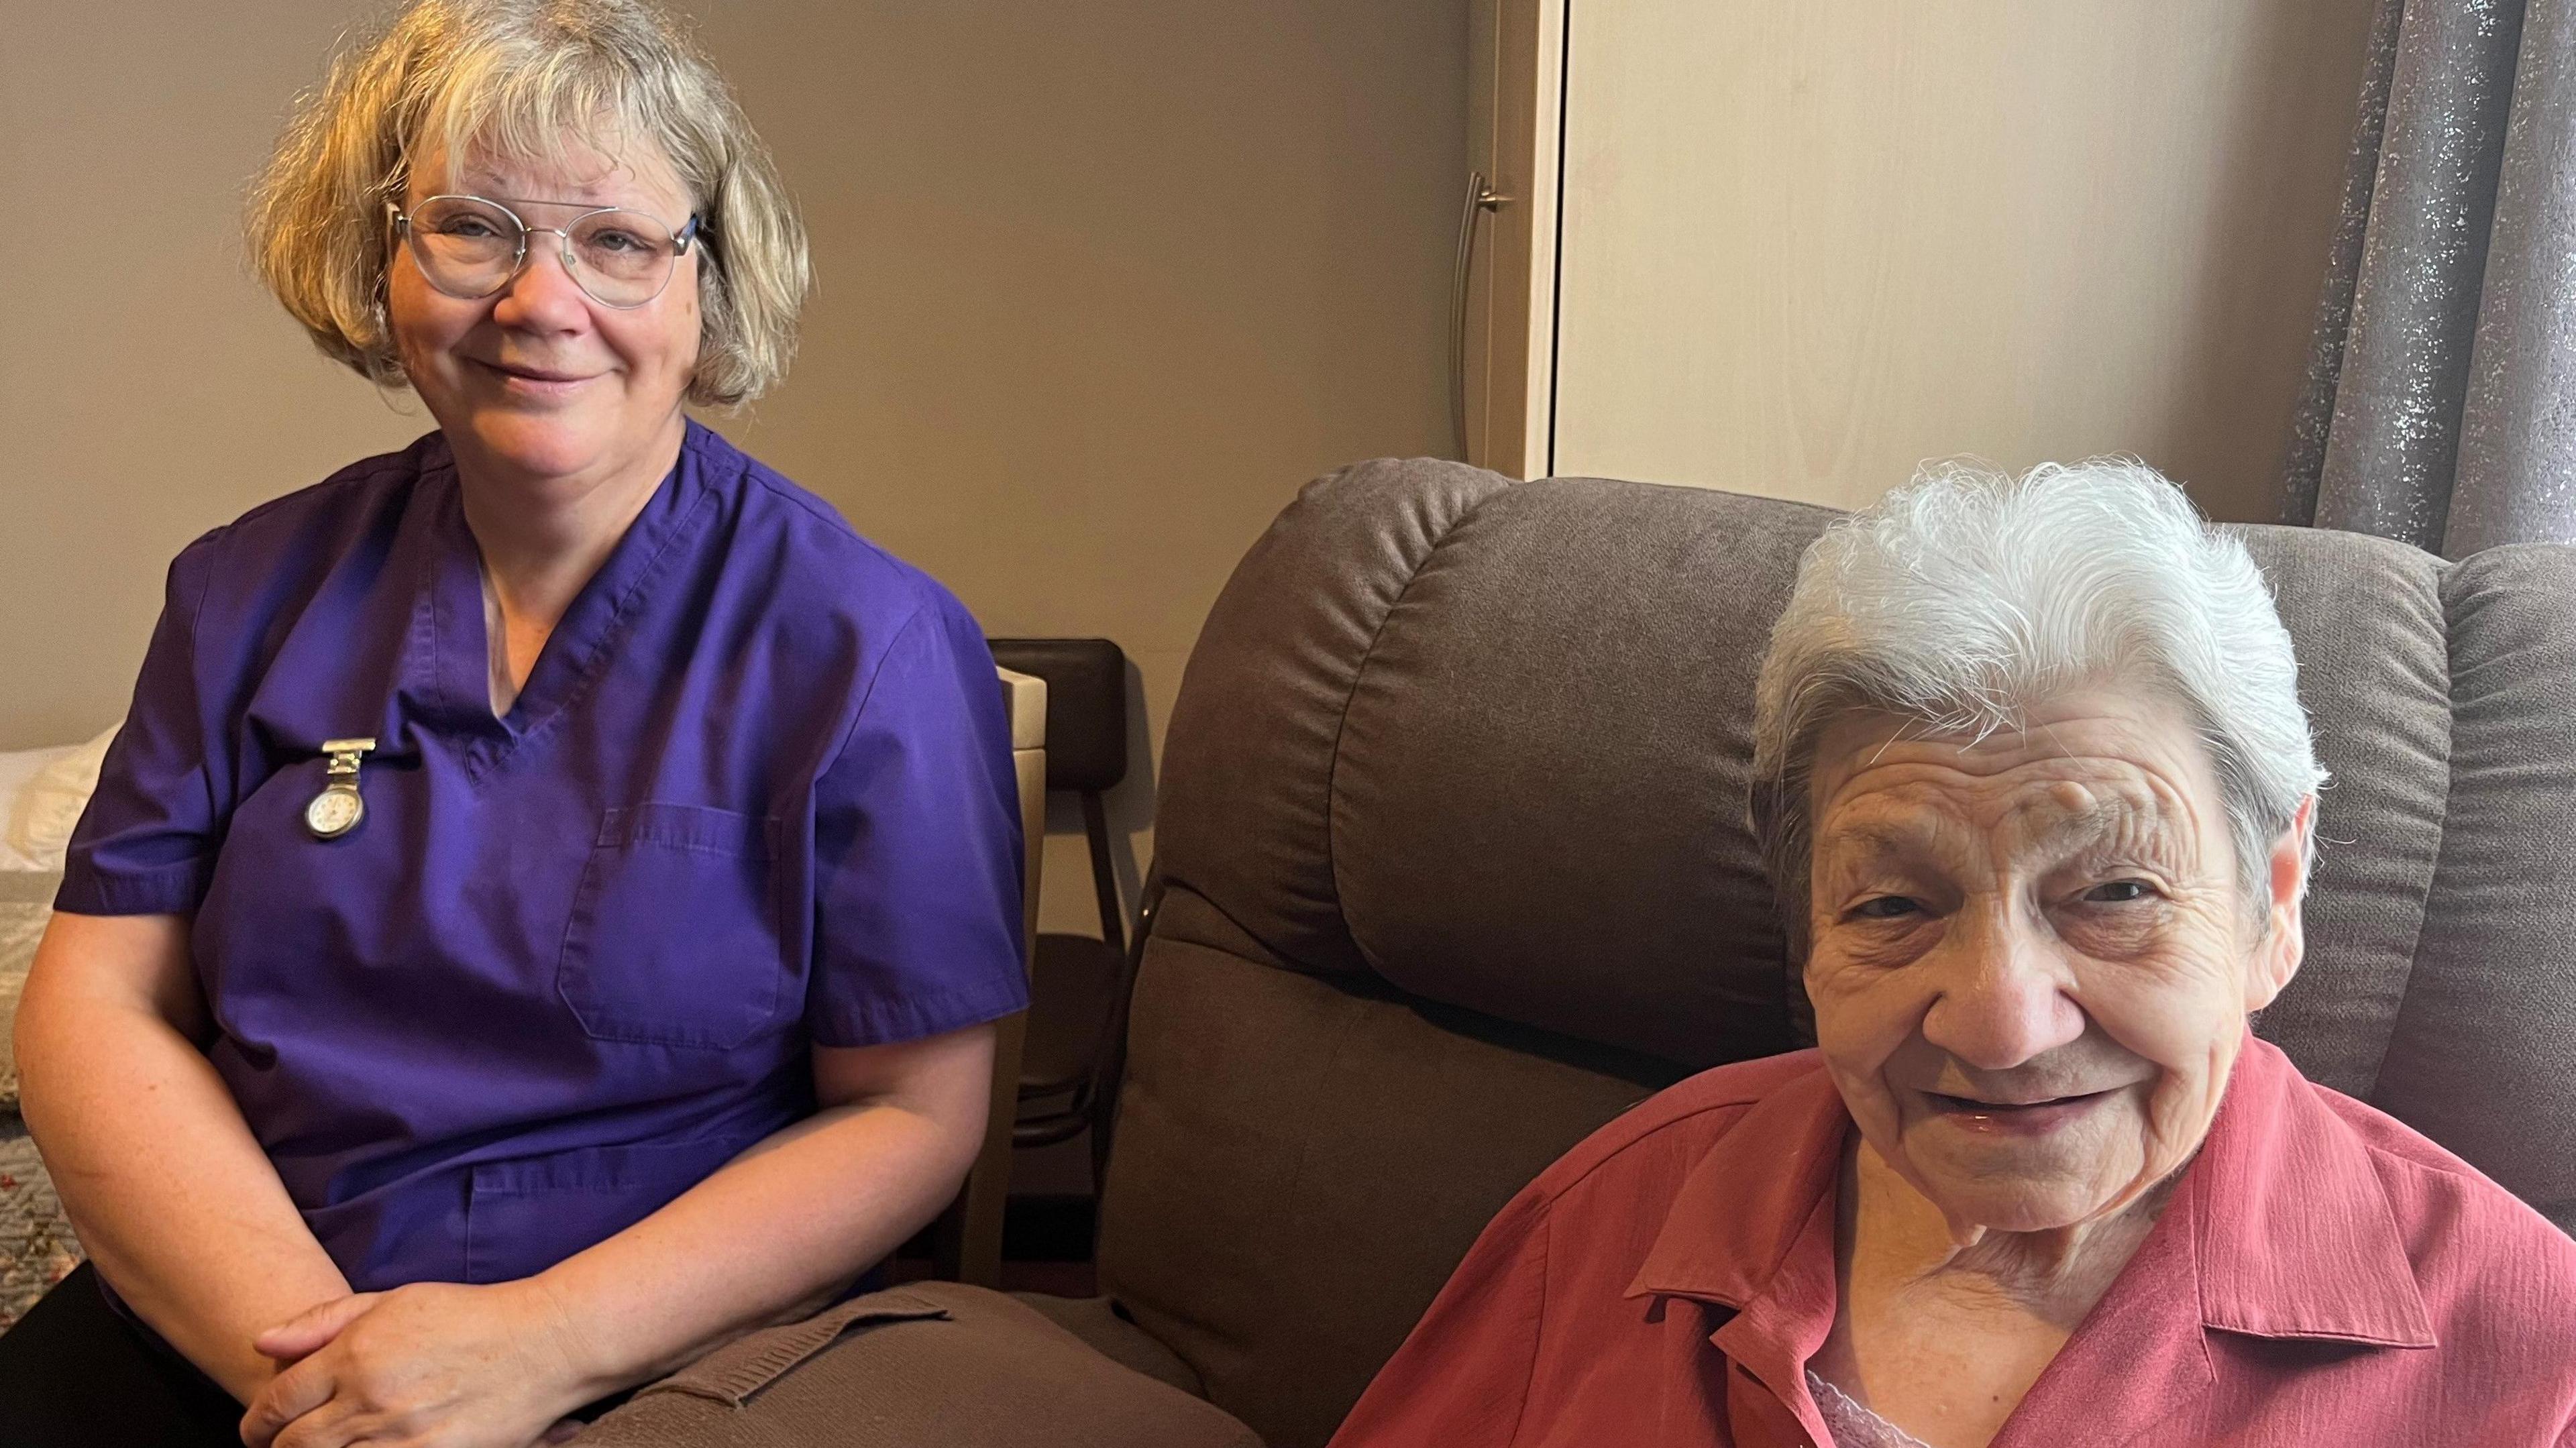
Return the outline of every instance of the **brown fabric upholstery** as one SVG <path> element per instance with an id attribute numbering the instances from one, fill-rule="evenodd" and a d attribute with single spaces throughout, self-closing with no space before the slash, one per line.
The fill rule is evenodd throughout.
<path id="1" fill-rule="evenodd" d="M 1745 821 L 1751 742 L 1749 704 L 1770 618 L 1785 603 L 1799 553 L 1832 515 L 1819 509 L 1635 483 L 1531 483 L 1491 496 L 1438 541 L 1377 631 L 1344 709 L 1330 785 L 1333 874 L 1346 925 L 1371 968 L 1404 991 L 1697 1067 L 1783 1049 L 1788 1039 L 1780 930 Z"/>
<path id="2" fill-rule="evenodd" d="M 955 1283 L 919 1283 L 854 1299 L 804 1322 L 753 1334 L 648 1387 L 579 1435 L 586 1448 L 1086 1448 L 1262 1448 L 1257 1437 L 1209 1404 L 1106 1358 L 1032 1308 L 999 1293 Z"/>
<path id="3" fill-rule="evenodd" d="M 2284 527 L 2246 529 L 2242 535 L 2270 582 L 2301 665 L 2301 685 L 2320 761 L 2333 777 L 2319 798 L 2313 886 L 2304 908 L 2309 948 L 2294 987 L 2264 1015 L 2260 1030 L 2290 1053 L 2311 1080 L 2366 1098 L 2379 1070 L 2406 986 L 2443 828 L 2449 717 L 2439 559 L 2401 544 L 2358 534 Z"/>
<path id="4" fill-rule="evenodd" d="M 1205 1387 L 1194 1372 L 1167 1346 L 1127 1319 L 1118 1305 L 1105 1297 L 1067 1298 L 1035 1293 L 1012 1293 L 1013 1298 L 1036 1311 L 1112 1361 L 1197 1397 L 1205 1397 Z"/>
<path id="5" fill-rule="evenodd" d="M 2576 546 L 2536 544 L 2488 549 L 2446 569 L 2442 597 L 2450 625 L 2450 766 L 2441 847 L 2412 973 L 2371 1099 L 2466 1158 L 2567 1229 L 2576 1230 L 2576 600 Z"/>
<path id="6" fill-rule="evenodd" d="M 1499 475 L 1437 462 L 1374 463 L 1312 484 L 1239 564 L 1201 633 L 1170 722 L 1158 794 L 1204 801 L 1197 809 L 1157 811 L 1157 857 L 1193 860 L 1192 883 L 1288 965 L 1310 971 L 1356 973 L 1366 970 L 1342 920 L 1334 878 L 1329 804 L 1343 712 L 1370 646 L 1407 583 L 1448 530 L 1478 502 L 1512 485 Z M 1390 486 L 1337 486 L 1347 476 Z"/>
<path id="7" fill-rule="evenodd" d="M 1804 1014 L 1743 820 L 1753 673 L 1802 549 L 1832 515 L 1804 505 L 1601 480 L 1513 481 L 1453 463 L 1376 461 L 1318 480 L 1254 546 L 1216 606 L 1190 662 L 1168 731 L 1157 839 L 1170 891 L 1138 976 L 1099 1248 L 1103 1288 L 1275 1448 L 1319 1445 L 1496 1208 L 1543 1165 L 1642 1094 L 1688 1070 L 1801 1044 Z M 2321 1080 L 2396 1111 L 2566 1225 L 2576 1221 L 2576 823 L 2576 548 L 2534 544 L 2457 563 L 2362 535 L 2258 527 L 2244 535 L 2277 589 L 2328 769 L 2305 970 L 2257 1027 Z"/>
<path id="8" fill-rule="evenodd" d="M 1119 1132 L 1106 1189 L 1099 1257 L 1103 1287 L 1197 1372 L 1211 1399 L 1278 1444 L 1323 1442 L 1501 1202 L 1581 1136 L 1679 1074 L 1674 1068 L 1379 992 L 1364 992 L 1277 967 L 1193 892 L 1168 895 L 1137 988 L 1129 1038 L 1143 1045 L 1121 1094 Z"/>

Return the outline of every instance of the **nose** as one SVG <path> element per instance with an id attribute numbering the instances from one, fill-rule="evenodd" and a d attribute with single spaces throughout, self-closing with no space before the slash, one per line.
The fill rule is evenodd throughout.
<path id="1" fill-rule="evenodd" d="M 1921 1026 L 1928 1043 L 1975 1068 L 2000 1071 L 2018 1067 L 2045 1052 L 2079 1039 L 2087 1025 L 2082 1009 L 2063 990 L 2066 978 L 2056 946 L 2042 924 L 2008 905 L 1985 903 L 1959 911 L 1927 965 L 1938 993 Z"/>
<path id="2" fill-rule="evenodd" d="M 553 231 L 531 229 L 528 235 L 526 260 L 505 286 L 496 303 L 492 318 L 506 327 L 540 331 L 576 330 L 589 322 L 588 298 L 566 267 L 561 252 L 561 238 Z"/>

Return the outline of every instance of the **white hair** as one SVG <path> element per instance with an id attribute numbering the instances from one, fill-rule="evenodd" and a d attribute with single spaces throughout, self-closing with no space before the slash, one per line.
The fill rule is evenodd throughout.
<path id="1" fill-rule="evenodd" d="M 2078 690 L 2109 686 L 2176 703 L 2194 720 L 2214 766 L 2249 907 L 2260 910 L 2271 850 L 2324 779 L 2297 693 L 2296 658 L 2265 581 L 2241 542 L 2207 524 L 2178 487 L 2136 459 L 2100 458 L 2071 465 L 2043 464 L 2018 477 L 1968 462 L 1928 466 L 1873 507 L 1836 522 L 1808 548 L 1758 676 L 1751 820 L 1796 949 L 1803 951 L 1811 850 L 1810 787 L 1818 740 L 1835 719 L 1864 710 L 1916 721 L 1932 734 L 1976 737 L 2015 725 L 2029 708 Z"/>

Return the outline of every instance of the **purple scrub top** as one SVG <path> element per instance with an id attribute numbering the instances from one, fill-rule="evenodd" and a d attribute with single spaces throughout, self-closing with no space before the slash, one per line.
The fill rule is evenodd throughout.
<path id="1" fill-rule="evenodd" d="M 316 1236 L 358 1291 L 424 1280 L 490 1282 L 526 1277 L 639 1221 L 757 1141 L 815 1110 L 808 1047 L 907 1042 L 1021 1009 L 1021 836 L 1008 729 L 994 667 L 976 622 L 942 586 L 856 535 L 835 511 L 692 421 L 677 465 L 554 630 L 507 717 L 492 715 L 478 556 L 440 434 L 254 510 L 180 553 L 133 702 L 71 845 L 58 908 L 86 914 L 193 913 L 193 960 L 215 1023 L 208 1054 Z M 364 821 L 342 838 L 317 839 L 303 815 L 325 780 L 324 739 L 377 738 L 360 771 Z"/>

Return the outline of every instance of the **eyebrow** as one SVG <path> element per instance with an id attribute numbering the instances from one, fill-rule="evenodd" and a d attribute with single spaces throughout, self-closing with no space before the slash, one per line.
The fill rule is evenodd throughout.
<path id="1" fill-rule="evenodd" d="M 606 199 L 606 193 L 597 193 L 596 198 L 568 197 L 546 197 L 502 194 L 503 187 L 495 187 L 489 190 L 472 193 L 489 200 L 511 205 L 537 205 L 579 209 L 635 209 L 636 203 Z"/>
<path id="2" fill-rule="evenodd" d="M 1876 821 L 1865 821 L 1837 827 L 1824 833 L 1817 841 L 1820 846 L 1859 846 L 1877 853 L 1904 853 L 1919 847 L 1923 842 L 1925 831 L 1918 827 L 1899 825 Z"/>

